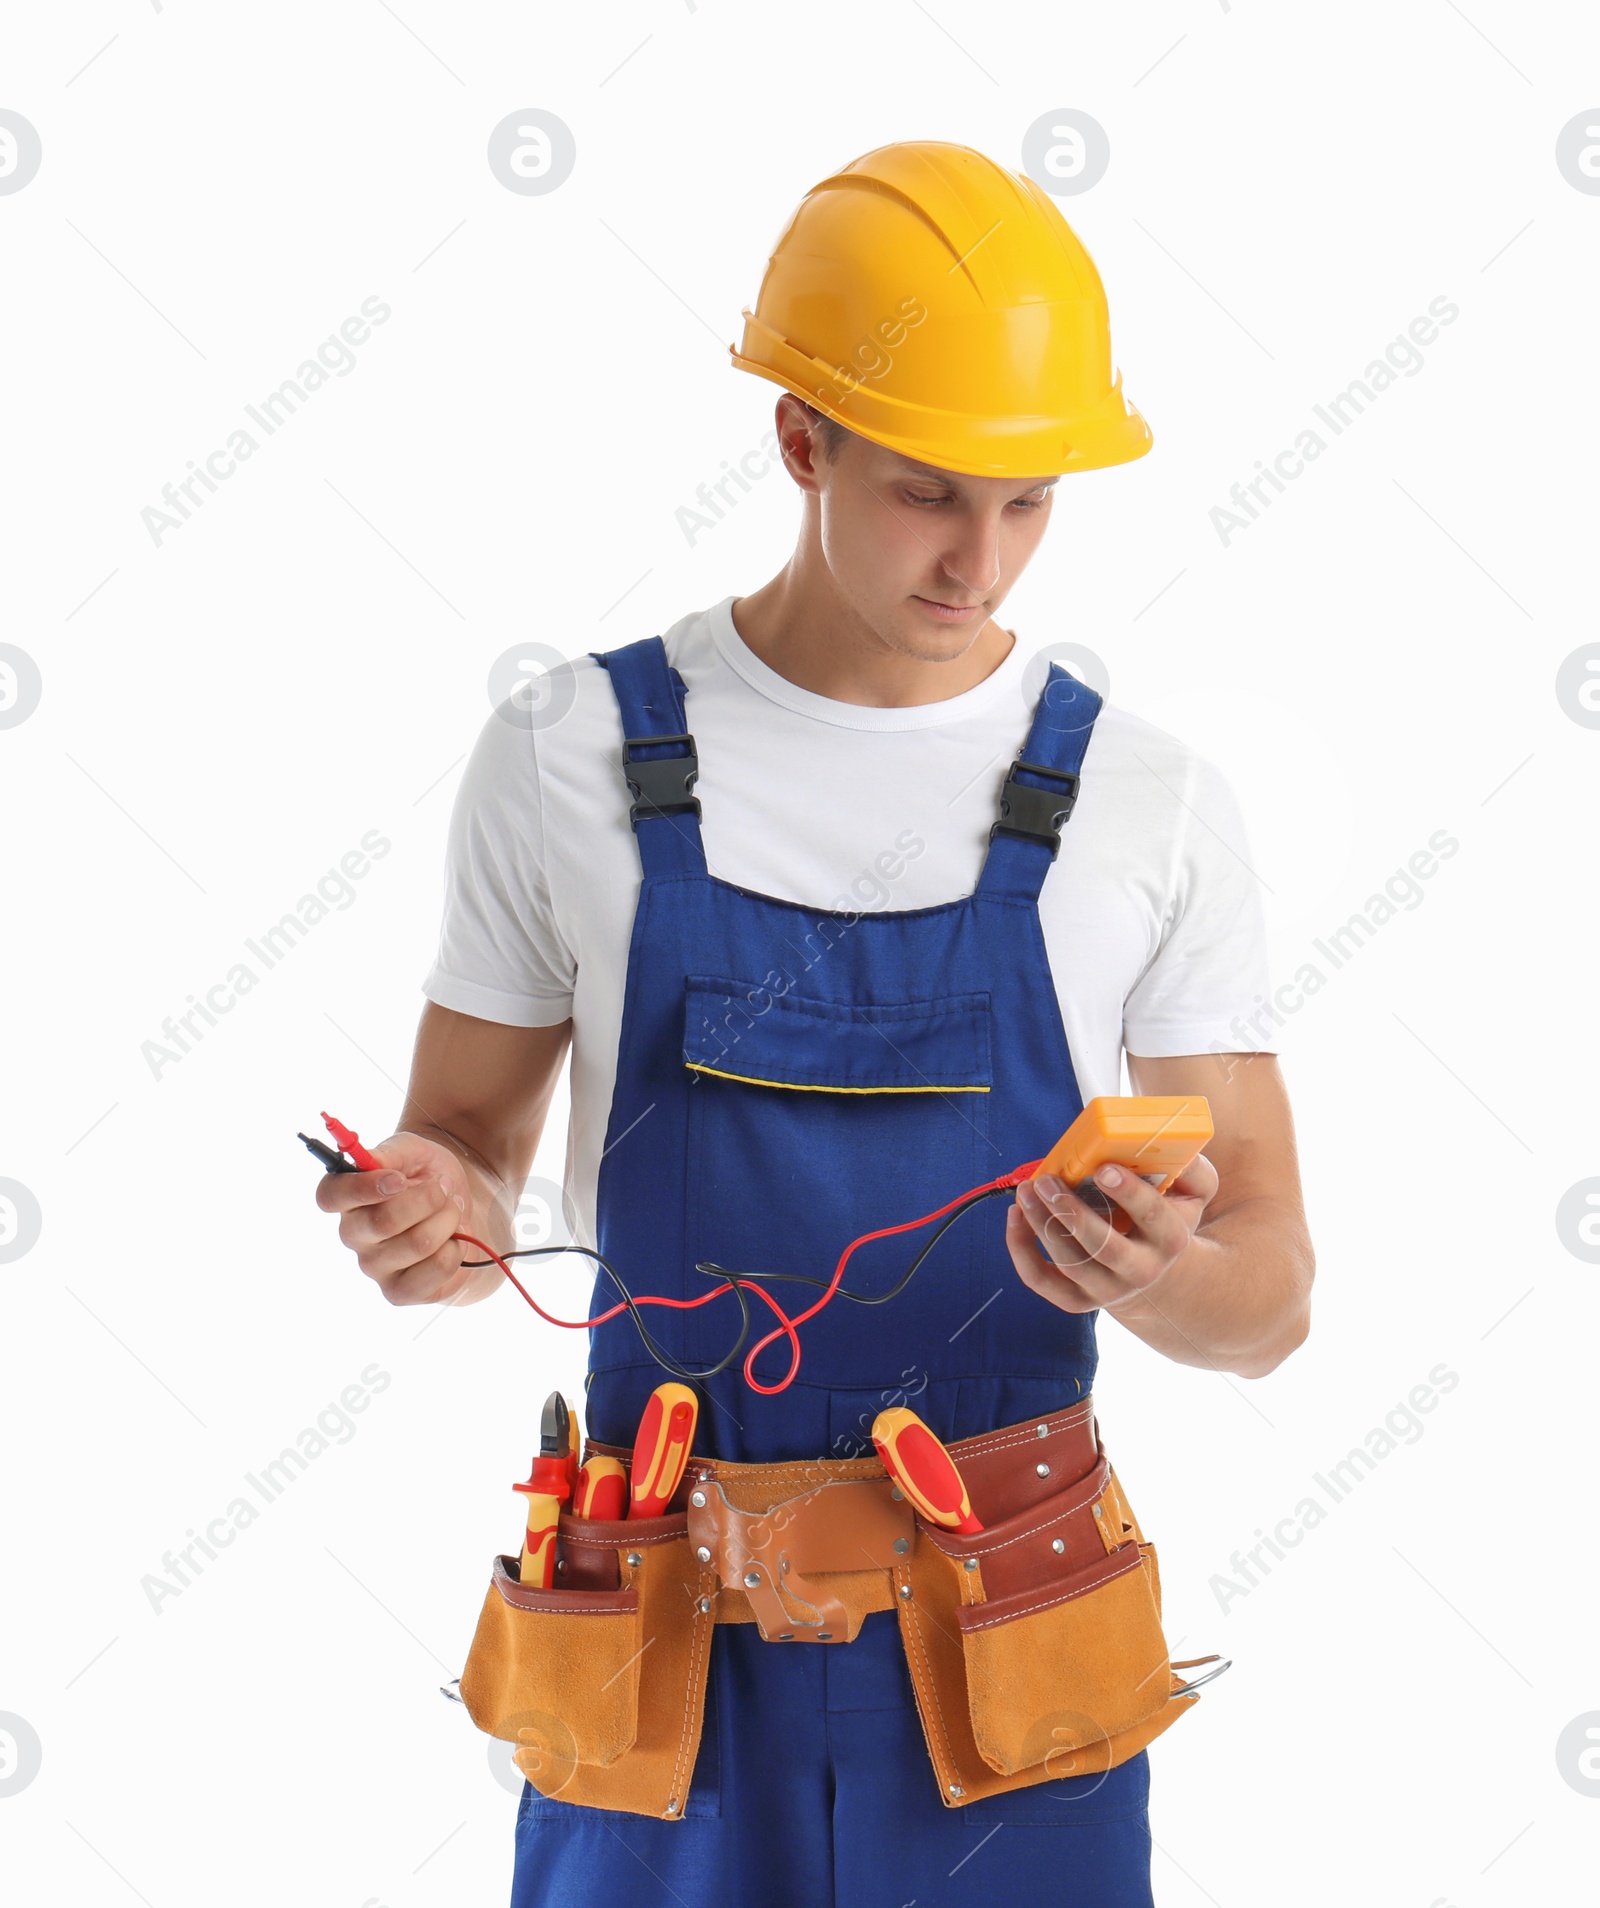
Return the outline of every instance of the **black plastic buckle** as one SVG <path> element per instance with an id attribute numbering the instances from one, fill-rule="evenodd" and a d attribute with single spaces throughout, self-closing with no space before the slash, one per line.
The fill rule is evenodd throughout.
<path id="1" fill-rule="evenodd" d="M 1044 842 L 1050 847 L 1052 859 L 1059 853 L 1060 831 L 1071 814 L 1079 792 L 1079 776 L 1047 765 L 1029 762 L 1019 757 L 1013 761 L 1002 790 L 999 818 L 990 829 L 990 840 L 1000 834 Z M 1051 779 L 1065 786 L 1060 794 L 1016 781 L 1019 769 Z"/>
<path id="2" fill-rule="evenodd" d="M 698 759 L 691 734 L 624 737 L 624 775 L 634 800 L 628 813 L 631 825 L 641 818 L 690 811 L 700 816 L 701 802 L 689 792 L 698 776 Z M 630 752 L 636 747 L 672 744 L 688 744 L 684 755 L 644 760 L 635 759 Z"/>

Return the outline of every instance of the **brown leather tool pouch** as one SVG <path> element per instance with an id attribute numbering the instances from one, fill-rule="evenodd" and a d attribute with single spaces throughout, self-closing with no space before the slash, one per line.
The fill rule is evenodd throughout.
<path id="1" fill-rule="evenodd" d="M 497 1558 L 459 1689 L 477 1727 L 516 1745 L 514 1761 L 541 1794 L 576 1804 L 682 1821 L 701 1737 L 712 1633 L 716 1622 L 755 1623 L 769 1643 L 849 1646 L 869 1613 L 896 1608 L 920 1718 L 943 1800 L 951 1808 L 1013 1788 L 1112 1767 L 1136 1753 L 1197 1699 L 1166 1659 L 1157 1565 L 1100 1446 L 1090 1400 L 1068 1410 L 949 1445 L 985 1530 L 962 1538 L 917 1518 L 876 1457 L 750 1464 L 694 1457 L 666 1515 L 636 1520 L 559 1519 L 557 1588 L 522 1587 L 515 1558 Z M 585 1451 L 627 1458 L 623 1448 L 590 1440 Z"/>
<path id="2" fill-rule="evenodd" d="M 460 1696 L 478 1728 L 518 1745 L 513 1759 L 536 1790 L 565 1802 L 681 1820 L 700 1743 L 712 1629 L 716 1622 L 755 1622 L 772 1642 L 849 1643 L 867 1612 L 893 1607 L 890 1571 L 916 1541 L 909 1504 L 896 1498 L 877 1458 L 753 1465 L 694 1458 L 665 1516 L 612 1521 L 559 1517 L 557 1588 L 522 1587 L 514 1558 L 498 1557 L 460 1683 Z M 627 1458 L 621 1447 L 590 1441 L 585 1451 Z"/>
<path id="3" fill-rule="evenodd" d="M 1170 1665 L 1161 1622 L 1156 1549 L 1145 1541 L 1095 1433 L 1092 1418 L 1071 1414 L 1029 1427 L 1033 1437 L 998 1434 L 969 1442 L 989 1460 L 988 1493 L 974 1457 L 951 1445 L 985 1530 L 963 1537 L 918 1520 L 918 1545 L 899 1587 L 902 1630 L 923 1725 L 944 1800 L 952 1807 L 1021 1786 L 1108 1769 L 1132 1757 L 1196 1700 Z"/>
<path id="4" fill-rule="evenodd" d="M 566 1568 L 550 1591 L 520 1585 L 516 1558 L 498 1557 L 460 1683 L 461 1698 L 478 1729 L 514 1743 L 514 1763 L 541 1794 L 572 1803 L 680 1820 L 699 1746 L 716 1582 L 692 1553 L 685 1510 L 653 1518 L 610 1522 L 561 1516 L 558 1549 Z"/>

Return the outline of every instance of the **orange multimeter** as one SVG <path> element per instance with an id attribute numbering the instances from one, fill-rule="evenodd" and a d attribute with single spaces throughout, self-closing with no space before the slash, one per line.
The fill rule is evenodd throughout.
<path id="1" fill-rule="evenodd" d="M 1051 1172 L 1089 1206 L 1110 1212 L 1113 1229 L 1126 1233 L 1131 1225 L 1125 1212 L 1096 1185 L 1091 1175 L 1101 1166 L 1114 1163 L 1144 1177 L 1159 1192 L 1164 1192 L 1214 1135 L 1208 1100 L 1201 1096 L 1102 1096 L 1092 1099 L 1043 1160 L 1032 1178 Z"/>

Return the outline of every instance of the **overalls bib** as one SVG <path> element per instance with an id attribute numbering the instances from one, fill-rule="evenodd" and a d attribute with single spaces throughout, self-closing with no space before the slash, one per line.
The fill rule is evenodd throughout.
<path id="1" fill-rule="evenodd" d="M 827 1280 L 851 1238 L 941 1207 L 962 1192 L 1045 1152 L 1082 1109 L 1036 905 L 1101 699 L 1052 665 L 973 894 L 939 906 L 860 914 L 822 911 L 742 888 L 707 873 L 682 682 L 655 636 L 602 655 L 621 711 L 643 877 L 632 932 L 615 1088 L 597 1191 L 597 1244 L 634 1291 L 698 1298 L 715 1283 L 695 1263 Z M 671 1823 L 554 1800 L 525 1785 L 518 1821 L 513 1907 L 675 1903 L 817 1908 L 931 1908 L 1005 1898 L 1095 1908 L 1148 1905 L 1147 1756 L 946 1809 L 933 1782 L 894 1612 L 878 1610 L 846 1645 L 797 1647 L 764 1640 L 753 1623 L 714 1628 L 703 1731 L 682 1820 Z M 1096 1362 L 1094 1316 L 1056 1309 L 1021 1283 L 1003 1240 L 1005 1197 L 962 1214 L 899 1296 L 875 1307 L 839 1295 L 802 1327 L 799 1376 L 771 1397 L 744 1383 L 742 1357 L 777 1321 L 751 1294 L 752 1332 L 729 1368 L 701 1383 L 695 1454 L 743 1461 L 872 1456 L 871 1422 L 885 1405 L 907 1404 L 947 1443 L 1070 1406 L 1090 1393 Z M 591 1438 L 630 1447 L 649 1392 L 664 1379 L 625 1312 L 591 1332 L 586 1418 Z M 680 1365 L 715 1364 L 738 1334 L 738 1301 L 730 1292 L 693 1311 L 645 1307 L 647 1327 Z M 858 1249 L 845 1270 L 848 1289 L 875 1294 L 895 1284 L 927 1233 L 909 1233 Z M 781 1335 L 759 1355 L 756 1378 L 776 1385 L 790 1369 L 791 1344 Z M 773 1280 L 769 1287 L 790 1317 L 818 1298 L 821 1287 Z M 617 1298 L 602 1275 L 594 1310 Z"/>

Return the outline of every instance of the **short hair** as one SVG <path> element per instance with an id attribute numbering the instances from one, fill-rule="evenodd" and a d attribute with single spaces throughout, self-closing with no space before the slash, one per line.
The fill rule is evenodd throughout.
<path id="1" fill-rule="evenodd" d="M 814 406 L 807 403 L 806 407 L 813 420 L 813 428 L 820 432 L 824 458 L 830 465 L 836 463 L 845 443 L 853 434 L 835 419 L 821 412 Z"/>

